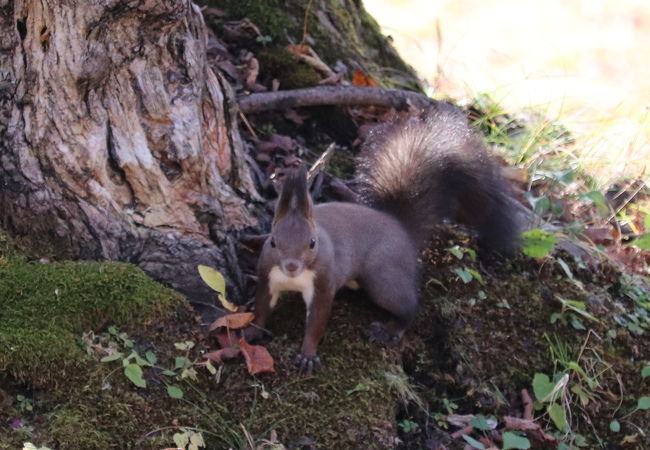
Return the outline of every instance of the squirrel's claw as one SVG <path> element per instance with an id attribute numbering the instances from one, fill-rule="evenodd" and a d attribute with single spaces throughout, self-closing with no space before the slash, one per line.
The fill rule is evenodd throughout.
<path id="1" fill-rule="evenodd" d="M 293 362 L 297 369 L 300 374 L 305 374 L 309 375 L 321 367 L 321 363 L 320 359 L 317 355 L 309 356 L 304 355 L 301 353 L 299 353 L 294 357 Z"/>
<path id="2" fill-rule="evenodd" d="M 396 346 L 400 342 L 400 337 L 390 332 L 383 323 L 377 322 L 372 322 L 368 328 L 366 334 L 369 340 L 372 342 L 378 343 L 385 346 Z"/>

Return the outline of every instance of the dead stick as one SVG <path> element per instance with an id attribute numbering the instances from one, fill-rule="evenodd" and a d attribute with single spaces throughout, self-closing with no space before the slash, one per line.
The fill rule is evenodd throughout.
<path id="1" fill-rule="evenodd" d="M 434 107 L 442 102 L 431 99 L 422 94 L 410 91 L 372 87 L 336 86 L 320 86 L 318 87 L 270 92 L 255 93 L 238 97 L 238 101 L 241 112 L 245 114 L 299 107 L 331 105 L 378 106 L 391 107 L 401 110 L 406 110 L 411 105 L 420 109 Z"/>
<path id="2" fill-rule="evenodd" d="M 474 429 L 472 425 L 468 425 L 463 428 L 451 434 L 451 439 L 456 439 L 464 435 L 471 434 Z"/>
<path id="3" fill-rule="evenodd" d="M 533 420 L 533 401 L 530 395 L 526 389 L 522 389 L 521 394 L 523 404 L 524 408 L 524 413 L 523 418 L 527 420 Z"/>

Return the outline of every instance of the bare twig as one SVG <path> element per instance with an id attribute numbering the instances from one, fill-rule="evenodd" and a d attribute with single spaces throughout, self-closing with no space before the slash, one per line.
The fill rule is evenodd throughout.
<path id="1" fill-rule="evenodd" d="M 474 429 L 472 425 L 468 425 L 463 428 L 451 434 L 451 439 L 456 439 L 462 436 L 467 434 L 471 434 Z"/>
<path id="2" fill-rule="evenodd" d="M 412 107 L 423 109 L 433 107 L 442 103 L 431 99 L 422 94 L 410 91 L 372 87 L 334 86 L 321 86 L 311 88 L 255 93 L 239 97 L 238 101 L 241 112 L 245 114 L 299 107 L 331 105 L 366 106 L 379 106 L 396 108 L 398 110 L 406 110 Z"/>
<path id="3" fill-rule="evenodd" d="M 304 20 L 303 25 L 303 35 L 301 40 L 300 45 L 304 45 L 306 42 L 307 36 L 308 22 L 309 14 L 313 1 L 314 0 L 309 0 L 309 1 L 305 10 Z"/>
<path id="4" fill-rule="evenodd" d="M 524 407 L 524 412 L 523 417 L 527 420 L 533 420 L 533 401 L 530 395 L 526 389 L 522 389 L 521 394 L 522 400 Z"/>
<path id="5" fill-rule="evenodd" d="M 332 157 L 334 153 L 335 149 L 335 144 L 333 143 L 328 146 L 328 147 L 318 159 L 312 166 L 309 170 L 307 177 L 309 184 L 319 172 L 324 169 L 324 168 Z"/>

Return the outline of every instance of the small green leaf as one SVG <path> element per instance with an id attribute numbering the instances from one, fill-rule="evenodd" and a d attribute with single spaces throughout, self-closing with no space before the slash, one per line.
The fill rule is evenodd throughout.
<path id="1" fill-rule="evenodd" d="M 176 372 L 169 370 L 164 370 L 160 373 L 167 376 L 175 376 L 177 375 Z"/>
<path id="2" fill-rule="evenodd" d="M 183 341 L 185 342 L 175 343 L 174 344 L 175 348 L 182 351 L 192 349 L 194 346 L 195 345 L 193 341 Z"/>
<path id="3" fill-rule="evenodd" d="M 522 250 L 525 255 L 536 258 L 543 258 L 552 252 L 555 246 L 557 239 L 552 235 L 539 229 L 534 229 L 529 231 L 522 233 Z"/>
<path id="4" fill-rule="evenodd" d="M 574 329 L 581 330 L 586 330 L 586 328 L 582 322 L 581 320 L 576 317 L 571 317 L 571 324 Z"/>
<path id="5" fill-rule="evenodd" d="M 589 402 L 590 399 L 588 393 L 584 391 L 584 390 L 581 386 L 576 384 L 572 386 L 570 390 L 578 396 L 583 406 L 586 406 Z"/>
<path id="6" fill-rule="evenodd" d="M 139 354 L 134 352 L 135 354 L 135 363 L 141 366 L 149 366 L 150 364 L 147 360 L 143 359 Z"/>
<path id="7" fill-rule="evenodd" d="M 136 364 L 129 364 L 124 368 L 124 373 L 136 386 L 141 387 L 146 387 L 146 381 L 142 378 L 143 373 L 141 367 Z"/>
<path id="8" fill-rule="evenodd" d="M 533 384 L 532 382 L 534 394 L 538 401 L 543 401 L 553 390 L 555 383 L 551 382 L 549 378 L 546 374 L 541 373 L 537 373 L 534 375 Z"/>
<path id="9" fill-rule="evenodd" d="M 157 358 L 154 352 L 150 351 L 146 351 L 148 352 L 145 352 L 145 357 L 146 359 L 152 366 L 156 364 L 157 360 Z"/>
<path id="10" fill-rule="evenodd" d="M 587 439 L 583 435 L 576 433 L 574 436 L 574 445 L 578 447 L 586 447 L 588 444 Z"/>
<path id="11" fill-rule="evenodd" d="M 520 436 L 512 432 L 504 432 L 502 436 L 503 438 L 503 445 L 502 450 L 514 449 L 518 449 L 525 450 L 530 448 L 530 442 L 526 437 Z"/>
<path id="12" fill-rule="evenodd" d="M 222 274 L 217 270 L 207 266 L 203 265 L 199 265 L 198 269 L 200 276 L 205 283 L 211 288 L 217 292 L 225 295 L 226 289 L 226 285 L 225 280 Z"/>
<path id="13" fill-rule="evenodd" d="M 206 370 L 207 369 L 210 373 L 211 375 L 215 375 L 217 372 L 217 370 L 208 359 L 205 363 Z"/>
<path id="14" fill-rule="evenodd" d="M 476 449 L 485 450 L 485 448 L 484 444 L 473 438 L 468 435 L 462 435 L 462 438 L 469 444 Z"/>
<path id="15" fill-rule="evenodd" d="M 370 391 L 370 387 L 369 386 L 362 383 L 359 383 L 351 389 L 346 392 L 346 395 L 351 395 L 352 393 L 366 391 Z"/>
<path id="16" fill-rule="evenodd" d="M 617 421 L 619 420 L 612 420 L 609 425 L 609 429 L 613 432 L 616 433 L 620 431 L 620 423 Z"/>
<path id="17" fill-rule="evenodd" d="M 594 204 L 597 208 L 601 216 L 603 216 L 609 213 L 610 209 L 608 205 L 608 202 L 601 192 L 597 191 L 591 191 L 591 192 L 580 194 L 579 197 L 581 200 L 590 202 Z"/>
<path id="18" fill-rule="evenodd" d="M 650 397 L 646 396 L 645 396 L 638 399 L 637 408 L 639 410 L 646 410 L 650 409 Z"/>
<path id="19" fill-rule="evenodd" d="M 496 306 L 500 308 L 509 309 L 511 309 L 511 307 L 507 301 L 508 300 L 503 299 L 503 301 L 497 303 Z"/>
<path id="20" fill-rule="evenodd" d="M 547 410 L 556 427 L 560 430 L 564 430 L 567 425 L 565 412 L 563 407 L 558 404 L 554 403 L 548 406 Z"/>
<path id="21" fill-rule="evenodd" d="M 447 249 L 447 251 L 457 258 L 459 260 L 461 260 L 463 257 L 464 253 L 458 245 L 456 245 L 452 247 Z"/>
<path id="22" fill-rule="evenodd" d="M 177 387 L 173 385 L 168 385 L 167 387 L 167 391 L 168 395 L 172 398 L 180 399 L 183 398 L 183 391 Z"/>
<path id="23" fill-rule="evenodd" d="M 476 429 L 485 431 L 486 430 L 490 430 L 491 428 L 486 419 L 483 415 L 479 414 L 469 421 L 468 424 L 472 426 Z"/>
<path id="24" fill-rule="evenodd" d="M 100 362 L 108 362 L 117 360 L 123 357 L 123 354 L 118 352 L 110 355 L 104 356 L 106 357 L 101 358 Z"/>
<path id="25" fill-rule="evenodd" d="M 199 432 L 195 432 L 191 435 L 190 440 L 190 442 L 194 445 L 198 447 L 205 447 L 205 443 L 202 434 Z"/>
<path id="26" fill-rule="evenodd" d="M 189 360 L 186 358 L 181 356 L 175 358 L 175 364 L 174 369 L 178 369 L 183 368 L 189 363 Z"/>
<path id="27" fill-rule="evenodd" d="M 643 250 L 650 251 L 650 233 L 644 233 L 639 237 L 631 242 L 631 245 L 638 247 Z"/>
<path id="28" fill-rule="evenodd" d="M 176 433 L 173 435 L 173 439 L 175 444 L 178 448 L 185 449 L 190 440 L 189 436 L 190 435 L 186 432 L 182 433 Z"/>
<path id="29" fill-rule="evenodd" d="M 482 275 L 477 271 L 469 268 L 465 268 L 467 272 L 468 272 L 476 279 L 482 284 L 484 284 L 484 281 Z"/>
<path id="30" fill-rule="evenodd" d="M 473 276 L 468 270 L 459 268 L 456 268 L 452 271 L 457 275 L 458 275 L 465 284 L 469 283 L 473 278 Z"/>
<path id="31" fill-rule="evenodd" d="M 650 365 L 643 368 L 641 374 L 643 378 L 650 376 Z"/>
<path id="32" fill-rule="evenodd" d="M 113 325 L 108 327 L 108 332 L 112 335 L 118 335 L 119 333 L 119 332 L 116 326 Z"/>

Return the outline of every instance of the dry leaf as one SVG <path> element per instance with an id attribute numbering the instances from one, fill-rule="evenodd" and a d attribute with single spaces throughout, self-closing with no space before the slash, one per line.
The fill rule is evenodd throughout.
<path id="1" fill-rule="evenodd" d="M 239 341 L 239 346 L 246 360 L 249 373 L 252 375 L 265 372 L 275 372 L 273 359 L 266 348 L 262 346 L 248 344 L 243 337 Z"/>
<path id="2" fill-rule="evenodd" d="M 239 313 L 227 314 L 219 318 L 210 325 L 209 331 L 213 331 L 218 328 L 222 327 L 226 327 L 230 329 L 239 329 L 247 327 L 251 323 L 254 318 L 254 314 L 250 312 L 245 312 L 243 313 Z"/>
<path id="3" fill-rule="evenodd" d="M 379 87 L 378 83 L 371 77 L 366 74 L 360 70 L 356 70 L 353 75 L 351 82 L 353 86 L 360 86 Z"/>
<path id="4" fill-rule="evenodd" d="M 221 348 L 235 347 L 237 344 L 238 337 L 232 332 L 225 328 L 218 331 L 215 335 L 218 343 Z"/>
<path id="5" fill-rule="evenodd" d="M 240 349 L 231 347 L 223 348 L 215 351 L 209 352 L 203 355 L 204 358 L 216 363 L 220 364 L 227 360 L 234 358 L 240 354 Z"/>

